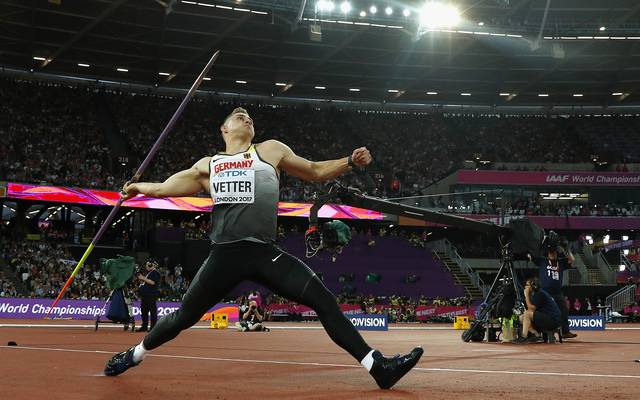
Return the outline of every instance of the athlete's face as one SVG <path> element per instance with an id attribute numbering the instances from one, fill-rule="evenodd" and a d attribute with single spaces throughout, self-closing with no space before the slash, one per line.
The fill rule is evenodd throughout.
<path id="1" fill-rule="evenodd" d="M 255 135 L 254 127 L 252 118 L 248 114 L 244 113 L 237 113 L 232 115 L 221 128 L 223 135 L 239 135 L 241 136 L 248 135 L 252 140 Z"/>

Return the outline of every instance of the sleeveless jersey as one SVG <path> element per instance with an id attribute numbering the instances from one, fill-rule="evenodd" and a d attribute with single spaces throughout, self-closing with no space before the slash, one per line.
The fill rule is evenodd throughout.
<path id="1" fill-rule="evenodd" d="M 260 158 L 254 144 L 246 151 L 232 155 L 218 154 L 212 157 L 209 166 L 210 192 L 213 202 L 213 207 L 211 216 L 212 226 L 210 237 L 214 243 L 221 244 L 242 241 L 250 241 L 262 243 L 270 243 L 276 240 L 278 202 L 279 196 L 279 178 L 274 167 Z"/>

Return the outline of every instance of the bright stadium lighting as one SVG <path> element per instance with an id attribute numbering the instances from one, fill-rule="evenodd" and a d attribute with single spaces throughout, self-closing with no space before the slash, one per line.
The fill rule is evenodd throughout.
<path id="1" fill-rule="evenodd" d="M 391 93 L 397 93 L 400 91 L 396 89 L 388 89 L 388 92 Z"/>
<path id="2" fill-rule="evenodd" d="M 369 12 L 372 14 L 376 14 L 377 12 L 377 7 L 374 5 L 373 5 L 369 8 Z"/>
<path id="3" fill-rule="evenodd" d="M 544 93 L 540 93 L 539 95 L 538 93 L 538 97 L 549 97 L 549 94 Z"/>
<path id="4" fill-rule="evenodd" d="M 623 251 L 623 255 L 629 255 L 629 249 L 624 249 Z"/>
<path id="5" fill-rule="evenodd" d="M 429 91 L 425 93 L 428 95 L 436 95 L 439 93 L 434 91 L 433 91 Z"/>
<path id="6" fill-rule="evenodd" d="M 619 270 L 620 272 L 624 272 L 626 270 L 626 266 L 624 264 L 620 264 L 619 266 Z"/>
<path id="7" fill-rule="evenodd" d="M 464 92 L 459 94 L 462 96 L 471 96 L 471 93 Z"/>
<path id="8" fill-rule="evenodd" d="M 335 4 L 332 1 L 328 0 L 319 0 L 316 4 L 316 10 L 322 12 L 331 12 L 335 8 Z"/>
<path id="9" fill-rule="evenodd" d="M 420 26 L 424 29 L 433 29 L 456 26 L 460 21 L 460 14 L 457 8 L 450 5 L 439 3 L 427 3 L 420 11 L 420 18 L 419 16 Z"/>
<path id="10" fill-rule="evenodd" d="M 204 77 L 203 80 L 208 81 L 212 80 L 211 79 L 210 77 Z"/>
<path id="11" fill-rule="evenodd" d="M 36 56 L 34 56 L 33 59 L 36 60 L 41 61 L 45 61 L 46 59 L 47 58 Z"/>
<path id="12" fill-rule="evenodd" d="M 275 86 L 279 86 L 282 87 L 286 86 L 286 83 L 278 82 L 277 83 L 276 81 Z"/>
<path id="13" fill-rule="evenodd" d="M 367 13 L 365 11 L 361 11 L 359 15 L 361 16 L 359 17 L 366 17 Z"/>
<path id="14" fill-rule="evenodd" d="M 502 97 L 510 96 L 510 93 L 505 92 L 503 93 L 499 93 L 499 96 L 504 96 Z"/>
<path id="15" fill-rule="evenodd" d="M 165 76 L 170 76 L 170 73 L 164 72 L 159 72 L 158 75 Z"/>
<path id="16" fill-rule="evenodd" d="M 235 83 L 242 84 L 246 84 L 247 82 L 248 81 L 240 80 L 236 80 Z"/>
<path id="17" fill-rule="evenodd" d="M 409 17 L 411 15 L 411 11 L 407 8 L 406 7 L 403 11 L 403 16 L 405 17 Z"/>
<path id="18" fill-rule="evenodd" d="M 623 241 L 625 241 L 629 240 L 629 236 L 627 235 L 623 235 L 622 238 Z"/>
<path id="19" fill-rule="evenodd" d="M 350 88 L 349 91 L 354 92 L 360 92 L 360 89 L 358 88 Z"/>
<path id="20" fill-rule="evenodd" d="M 340 8 L 341 12 L 345 14 L 349 13 L 350 12 L 352 8 L 350 3 L 346 1 L 345 1 L 341 3 Z"/>
<path id="21" fill-rule="evenodd" d="M 479 27 L 480 26 L 484 26 L 485 24 L 485 23 L 481 21 L 482 22 L 478 22 Z"/>
<path id="22" fill-rule="evenodd" d="M 324 86 L 314 86 L 315 89 L 320 90 L 324 90 L 327 88 Z"/>
<path id="23" fill-rule="evenodd" d="M 124 68 L 117 68 L 116 70 L 119 72 L 128 72 L 128 69 Z"/>
<path id="24" fill-rule="evenodd" d="M 80 67 L 84 67 L 86 68 L 90 67 L 90 65 L 85 63 L 78 63 L 77 65 Z"/>
<path id="25" fill-rule="evenodd" d="M 604 244 L 608 244 L 610 240 L 610 235 L 605 235 L 603 238 L 603 242 Z"/>
<path id="26" fill-rule="evenodd" d="M 393 13 L 393 9 L 389 6 L 388 5 L 385 9 L 385 14 L 388 15 L 392 15 Z"/>
<path id="27" fill-rule="evenodd" d="M 614 92 L 613 91 L 612 96 L 621 96 L 624 94 L 621 92 Z"/>
<path id="28" fill-rule="evenodd" d="M 606 27 L 604 26 L 602 26 L 598 29 L 601 31 L 605 31 L 606 29 Z"/>
<path id="29" fill-rule="evenodd" d="M 575 93 L 577 94 L 573 94 L 573 97 L 583 97 L 583 94 Z"/>

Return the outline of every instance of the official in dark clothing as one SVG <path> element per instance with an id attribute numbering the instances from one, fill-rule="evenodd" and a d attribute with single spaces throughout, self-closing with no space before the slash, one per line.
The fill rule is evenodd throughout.
<path id="1" fill-rule="evenodd" d="M 159 290 L 159 286 L 161 279 L 160 273 L 156 270 L 157 264 L 155 261 L 147 261 L 145 265 L 146 275 L 138 274 L 138 279 L 142 282 L 138 290 L 141 300 L 141 313 L 142 323 L 141 327 L 137 329 L 137 332 L 145 332 L 149 331 L 149 316 L 150 314 L 151 323 L 150 328 L 152 329 L 155 325 L 158 319 L 157 312 L 157 305 L 156 303 L 160 294 Z"/>
<path id="2" fill-rule="evenodd" d="M 540 288 L 547 292 L 555 302 L 559 309 L 561 314 L 562 338 L 574 338 L 578 336 L 569 330 L 568 316 L 569 312 L 567 306 L 562 290 L 562 279 L 564 270 L 570 268 L 575 259 L 569 250 L 561 246 L 548 248 L 547 257 L 537 257 L 532 259 L 538 268 L 539 274 Z"/>
<path id="3" fill-rule="evenodd" d="M 561 326 L 561 313 L 559 308 L 551 296 L 545 290 L 540 288 L 540 281 L 535 278 L 531 278 L 526 281 L 524 295 L 527 309 L 520 317 L 522 325 L 522 336 L 519 342 L 534 342 L 540 339 L 539 334 L 543 332 L 553 331 Z M 535 336 L 527 337 L 531 332 Z"/>

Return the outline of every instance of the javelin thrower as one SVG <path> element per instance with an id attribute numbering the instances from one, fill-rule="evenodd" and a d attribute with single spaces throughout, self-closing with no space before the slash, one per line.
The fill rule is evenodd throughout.
<path id="1" fill-rule="evenodd" d="M 289 299 L 314 309 L 330 338 L 364 366 L 382 389 L 389 389 L 416 365 L 423 353 L 422 347 L 417 347 L 405 355 L 388 358 L 370 347 L 340 310 L 334 296 L 307 265 L 275 245 L 280 170 L 308 181 L 329 181 L 349 171 L 354 167 L 368 165 L 373 159 L 365 146 L 355 149 L 350 156 L 327 161 L 313 162 L 296 155 L 287 145 L 273 139 L 257 144 L 252 143 L 255 134 L 253 121 L 245 109 L 236 107 L 219 128 L 226 145 L 225 152 L 201 159 L 190 168 L 174 174 L 162 183 L 132 183 L 124 185 L 122 198 L 126 200 L 140 193 L 152 197 L 176 197 L 193 195 L 204 190 L 210 193 L 214 204 L 211 215 L 212 229 L 210 236 L 212 243 L 210 254 L 196 275 L 183 299 L 181 308 L 161 319 L 141 343 L 113 356 L 106 364 L 105 374 L 111 376 L 120 374 L 142 362 L 148 352 L 171 340 L 200 320 L 203 315 L 241 281 L 248 280 L 256 282 Z"/>

